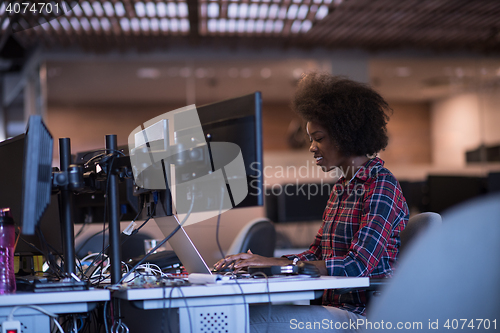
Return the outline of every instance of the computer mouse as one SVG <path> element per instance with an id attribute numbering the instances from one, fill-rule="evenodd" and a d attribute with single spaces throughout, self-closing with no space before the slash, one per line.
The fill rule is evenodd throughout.
<path id="1" fill-rule="evenodd" d="M 309 275 L 313 277 L 319 277 L 320 275 L 319 269 L 314 265 L 313 264 L 302 261 L 297 264 L 299 274 Z"/>

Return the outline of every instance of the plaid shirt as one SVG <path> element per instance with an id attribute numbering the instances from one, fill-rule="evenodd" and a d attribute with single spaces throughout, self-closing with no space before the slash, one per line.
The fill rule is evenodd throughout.
<path id="1" fill-rule="evenodd" d="M 323 215 L 323 223 L 309 249 L 301 254 L 285 256 L 291 259 L 298 257 L 302 261 L 324 260 L 329 276 L 354 276 L 379 278 L 391 276 L 393 272 L 393 268 L 399 252 L 400 240 L 399 234 L 406 226 L 409 215 L 409 211 L 399 183 L 389 170 L 383 167 L 384 162 L 378 158 L 373 158 L 367 162 L 350 181 L 342 177 L 335 183 Z M 322 301 L 324 305 L 334 306 L 360 314 L 365 314 L 366 298 L 366 292 L 362 290 L 339 295 L 335 294 L 333 290 L 325 290 Z"/>

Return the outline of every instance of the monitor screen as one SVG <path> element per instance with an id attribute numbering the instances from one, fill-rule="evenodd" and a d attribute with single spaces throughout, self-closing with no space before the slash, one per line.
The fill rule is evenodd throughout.
<path id="1" fill-rule="evenodd" d="M 26 135 L 23 134 L 16 137 L 0 142 L 0 186 L 2 189 L 0 192 L 0 207 L 10 207 L 15 223 L 19 226 L 21 225 L 22 198 L 23 178 L 23 170 Z M 39 223 L 40 228 L 45 240 L 55 252 L 61 252 L 62 248 L 59 217 L 59 208 L 57 196 L 52 194 L 49 207 L 48 206 Z M 33 244 L 37 249 L 44 250 L 44 245 L 38 236 L 23 235 L 16 246 L 16 252 L 36 252 L 36 250 L 27 243 Z"/>
<path id="2" fill-rule="evenodd" d="M 227 142 L 236 144 L 241 150 L 247 177 L 248 191 L 248 195 L 235 207 L 262 206 L 264 203 L 263 184 L 263 176 L 262 167 L 263 163 L 262 150 L 262 108 L 261 93 L 257 92 L 252 94 L 198 107 L 197 109 L 203 131 L 206 138 L 209 134 L 211 142 Z"/>
<path id="3" fill-rule="evenodd" d="M 132 155 L 141 149 L 148 152 L 141 158 L 140 153 L 131 157 L 134 166 L 134 157 L 137 165 L 148 161 L 149 156 L 157 161 L 144 170 L 144 174 L 151 173 L 138 181 L 143 189 L 157 189 L 163 186 L 158 200 L 161 204 L 156 207 L 156 216 L 172 215 L 166 212 L 173 202 L 177 213 L 216 211 L 222 212 L 234 208 L 260 206 L 264 205 L 262 158 L 261 95 L 259 91 L 255 93 L 194 108 L 188 107 L 173 111 L 157 118 L 143 130 L 133 134 L 136 148 Z M 166 157 L 155 157 L 157 152 L 167 152 Z M 168 154 L 167 145 L 174 153 Z M 160 184 L 156 188 L 148 184 Z M 172 189 L 172 200 L 168 191 Z M 190 207 L 194 200 L 194 207 Z"/>
<path id="4" fill-rule="evenodd" d="M 29 118 L 26 132 L 25 141 L 23 171 L 22 201 L 21 220 L 22 234 L 33 235 L 36 227 L 50 203 L 52 188 L 52 169 L 53 147 L 53 140 L 52 136 L 42 120 L 41 116 L 33 115 Z"/>

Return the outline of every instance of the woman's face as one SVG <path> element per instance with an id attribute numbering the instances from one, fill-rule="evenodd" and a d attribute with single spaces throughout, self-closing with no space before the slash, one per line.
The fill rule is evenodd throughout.
<path id="1" fill-rule="evenodd" d="M 331 170 L 335 167 L 339 167 L 346 164 L 347 160 L 346 158 L 339 150 L 328 133 L 325 127 L 315 122 L 308 122 L 306 126 L 307 131 L 311 144 L 309 150 L 314 156 L 316 165 L 320 166 L 325 173 Z"/>

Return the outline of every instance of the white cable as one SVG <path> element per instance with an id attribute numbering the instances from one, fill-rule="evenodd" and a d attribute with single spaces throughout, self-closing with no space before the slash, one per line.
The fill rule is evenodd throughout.
<path id="1" fill-rule="evenodd" d="M 46 310 L 41 307 L 34 305 L 22 305 L 20 306 L 15 306 L 11 311 L 8 316 L 8 321 L 13 321 L 14 319 L 14 312 L 23 307 L 31 308 L 40 312 L 50 317 L 58 328 L 61 333 L 65 333 L 61 326 L 57 320 L 58 316 L 54 313 L 50 312 Z"/>

